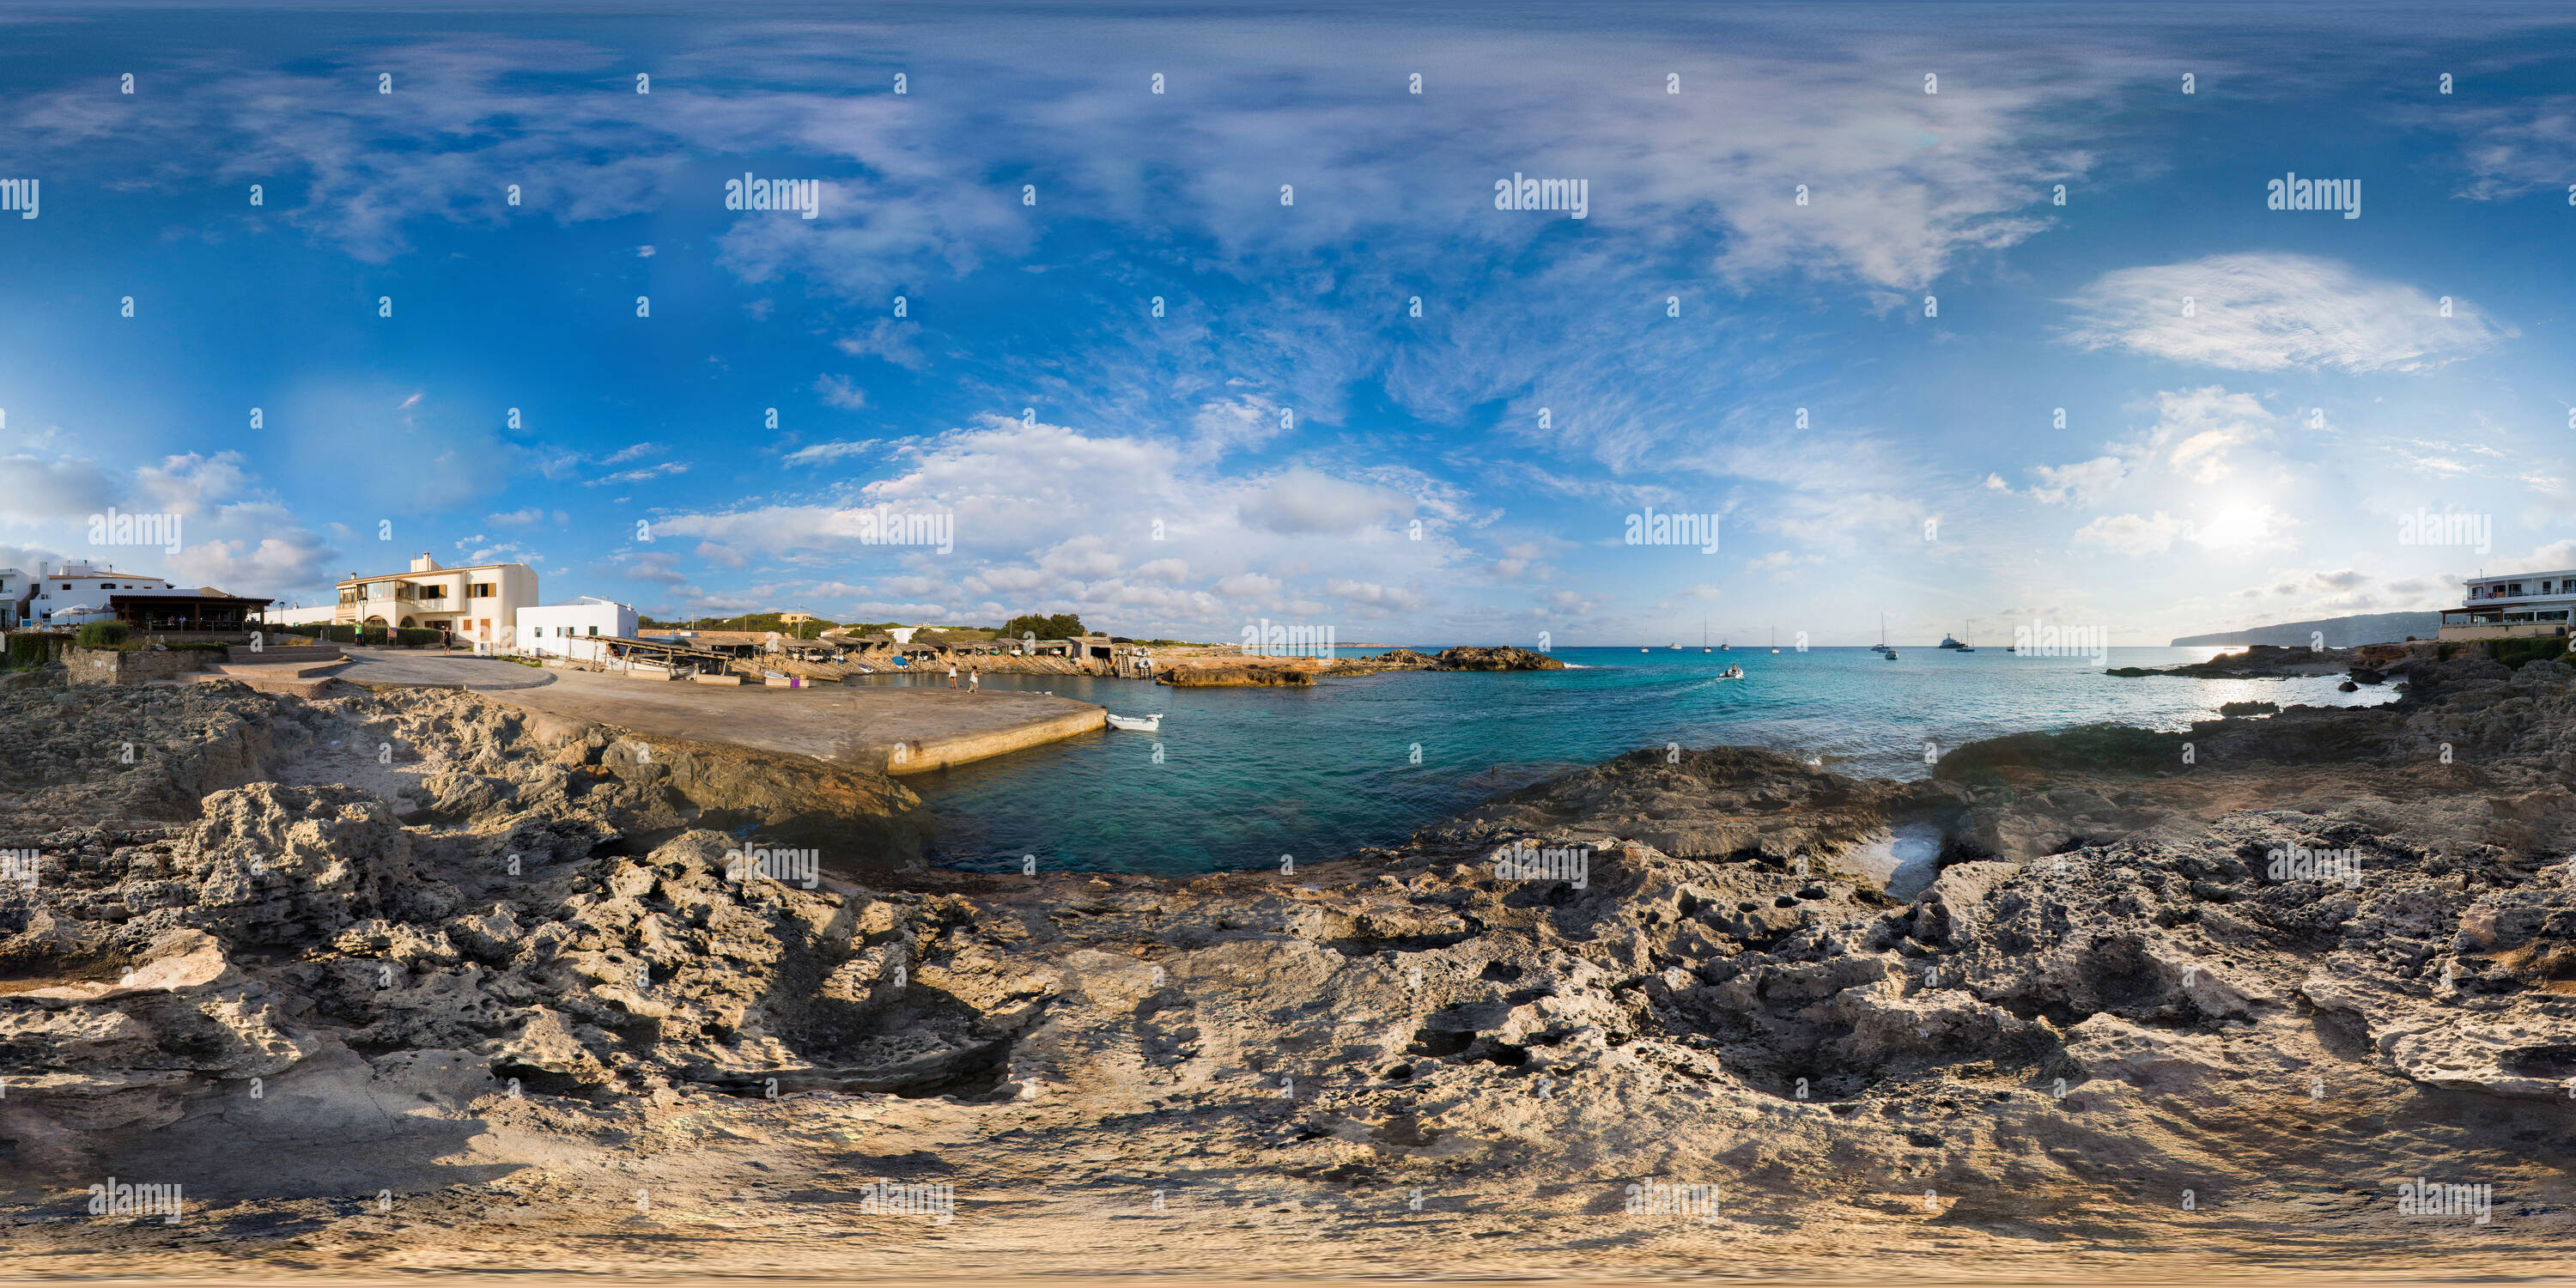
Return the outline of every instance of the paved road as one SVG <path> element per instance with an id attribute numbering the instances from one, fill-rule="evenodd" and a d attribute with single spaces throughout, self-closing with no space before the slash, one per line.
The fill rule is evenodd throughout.
<path id="1" fill-rule="evenodd" d="M 378 683 L 461 687 L 481 691 L 519 690 L 554 684 L 559 674 L 492 658 L 476 657 L 469 654 L 442 654 L 433 650 L 385 649 L 344 646 L 351 663 L 328 673 L 333 678 L 360 684 Z"/>

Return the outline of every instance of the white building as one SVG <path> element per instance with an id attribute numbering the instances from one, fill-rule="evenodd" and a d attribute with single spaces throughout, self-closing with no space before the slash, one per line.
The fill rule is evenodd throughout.
<path id="1" fill-rule="evenodd" d="M 88 621 L 113 619 L 108 597 L 112 592 L 169 590 L 171 584 L 160 578 L 117 572 L 106 566 L 82 562 L 69 562 L 50 572 L 40 563 L 34 576 L 27 579 L 23 597 L 17 600 L 17 618 L 30 626 L 69 626 Z"/>
<path id="2" fill-rule="evenodd" d="M 596 597 L 583 596 L 568 604 L 526 607 L 517 611 L 518 633 L 515 646 L 522 654 L 563 656 L 591 660 L 605 660 L 602 638 L 637 638 L 639 616 L 631 606 Z"/>
<path id="3" fill-rule="evenodd" d="M 2576 609 L 2576 569 L 2468 579 L 2464 608 L 2444 610 L 2436 638 L 2447 641 L 2568 634 L 2571 609 Z"/>
<path id="4" fill-rule="evenodd" d="M 0 629 L 14 629 L 18 627 L 25 602 L 32 594 L 31 578 L 24 570 L 13 568 L 0 568 Z"/>
<path id="5" fill-rule="evenodd" d="M 273 607 L 263 615 L 263 621 L 270 626 L 305 626 L 334 624 L 337 619 L 338 610 L 336 606 L 281 608 Z"/>
<path id="6" fill-rule="evenodd" d="M 538 603 L 538 575 L 525 564 L 510 563 L 444 568 L 425 552 L 414 557 L 407 573 L 348 577 L 338 583 L 339 603 L 330 621 L 338 625 L 446 629 L 459 641 L 475 645 L 480 652 L 512 644 L 518 637 L 518 614 Z"/>

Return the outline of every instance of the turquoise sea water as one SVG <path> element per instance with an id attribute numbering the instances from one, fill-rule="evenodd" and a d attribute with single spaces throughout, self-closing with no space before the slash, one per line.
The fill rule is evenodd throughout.
<path id="1" fill-rule="evenodd" d="M 2032 658 L 1984 647 L 1971 654 L 1907 647 L 1893 663 L 1864 648 L 1709 653 L 1625 648 L 1558 649 L 1568 670 L 1496 674 L 1407 672 L 1324 681 L 1310 689 L 1174 689 L 1143 681 L 1054 676 L 987 676 L 988 687 L 1057 692 L 1125 714 L 1164 713 L 1157 735 L 1113 730 L 908 779 L 938 816 L 937 861 L 955 867 L 999 870 L 1035 853 L 1046 866 L 1178 875 L 1331 859 L 1368 845 L 1389 845 L 1488 796 L 1644 746 L 1744 744 L 1817 759 L 1841 773 L 1898 777 L 1925 775 L 1924 743 L 1946 750 L 1984 737 L 2107 721 L 2171 730 L 2214 716 L 2220 702 L 2254 699 L 2315 705 L 2372 705 L 2394 698 L 2387 687 L 2336 693 L 2341 677 L 2248 681 L 2108 677 L 2092 658 Z M 2208 658 L 2214 648 L 2110 649 L 2109 666 L 2162 666 Z M 861 683 L 942 683 L 941 676 L 893 676 Z M 1731 662 L 1747 671 L 1742 681 L 1715 678 Z"/>

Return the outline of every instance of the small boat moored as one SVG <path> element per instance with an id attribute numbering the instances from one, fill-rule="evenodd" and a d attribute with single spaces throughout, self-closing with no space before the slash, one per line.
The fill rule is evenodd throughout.
<path id="1" fill-rule="evenodd" d="M 1162 712 L 1140 717 L 1133 717 L 1110 714 L 1105 717 L 1111 726 L 1121 729 L 1133 731 L 1154 732 L 1158 731 Z"/>

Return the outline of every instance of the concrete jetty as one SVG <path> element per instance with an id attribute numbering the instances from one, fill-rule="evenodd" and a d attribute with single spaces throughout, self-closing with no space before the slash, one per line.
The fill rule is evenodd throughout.
<path id="1" fill-rule="evenodd" d="M 926 772 L 1105 729 L 1105 708 L 1049 694 L 999 691 L 975 693 L 923 687 L 819 687 L 807 689 L 643 683 L 613 675 L 567 670 L 553 672 L 556 682 L 542 687 L 489 692 L 488 697 L 532 710 L 661 735 L 742 745 L 901 774 Z"/>

